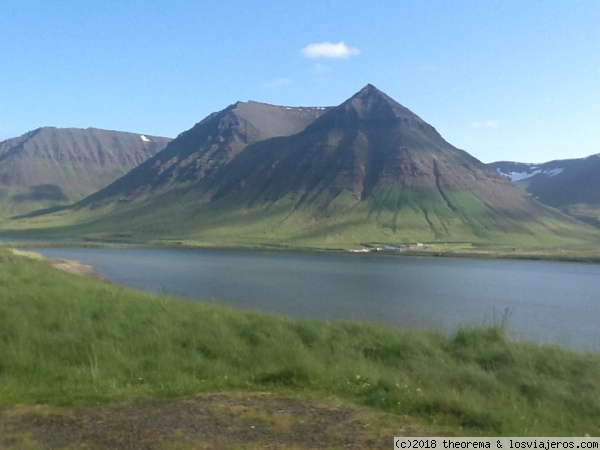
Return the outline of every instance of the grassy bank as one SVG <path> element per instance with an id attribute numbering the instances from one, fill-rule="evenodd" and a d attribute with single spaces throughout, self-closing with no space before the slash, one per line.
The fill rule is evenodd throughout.
<path id="1" fill-rule="evenodd" d="M 424 421 L 452 427 L 456 434 L 521 435 L 600 435 L 600 355 L 586 355 L 554 347 L 542 347 L 511 342 L 500 327 L 464 329 L 449 337 L 435 333 L 394 331 L 370 324 L 287 319 L 283 317 L 232 310 L 213 303 L 197 304 L 154 296 L 56 271 L 46 261 L 35 261 L 0 248 L 0 404 L 39 403 L 70 406 L 112 402 L 153 396 L 170 397 L 202 392 L 235 390 L 300 392 L 324 398 L 333 395 L 394 414 L 415 416 Z"/>

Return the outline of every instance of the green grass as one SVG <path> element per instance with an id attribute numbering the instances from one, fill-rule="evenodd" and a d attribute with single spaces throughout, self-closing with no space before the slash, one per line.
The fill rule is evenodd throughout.
<path id="1" fill-rule="evenodd" d="M 366 323 L 299 320 L 226 308 L 214 303 L 192 303 L 138 292 L 101 282 L 77 277 L 51 269 L 45 261 L 35 261 L 0 248 L 0 404 L 41 403 L 70 406 L 110 402 L 154 396 L 181 396 L 199 392 L 229 390 L 290 391 L 325 397 L 332 395 L 394 414 L 407 415 L 452 428 L 456 434 L 521 435 L 600 435 L 600 354 L 582 354 L 556 347 L 543 347 L 509 341 L 502 326 L 462 329 L 452 336 L 415 331 L 397 331 Z"/>

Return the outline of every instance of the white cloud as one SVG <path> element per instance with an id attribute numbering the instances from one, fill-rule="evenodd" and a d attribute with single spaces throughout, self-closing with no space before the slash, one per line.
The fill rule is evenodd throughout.
<path id="1" fill-rule="evenodd" d="M 495 119 L 491 120 L 487 120 L 483 122 L 475 122 L 471 123 L 471 127 L 474 129 L 485 128 L 498 128 L 500 125 L 500 121 Z"/>
<path id="2" fill-rule="evenodd" d="M 324 42 L 311 44 L 302 49 L 301 52 L 305 57 L 312 58 L 333 58 L 344 59 L 360 54 L 360 49 L 349 47 L 342 41 L 338 43 Z"/>
<path id="3" fill-rule="evenodd" d="M 264 84 L 263 86 L 270 89 L 274 89 L 284 87 L 292 84 L 292 80 L 289 78 L 285 77 L 281 77 L 270 81 L 265 83 Z"/>

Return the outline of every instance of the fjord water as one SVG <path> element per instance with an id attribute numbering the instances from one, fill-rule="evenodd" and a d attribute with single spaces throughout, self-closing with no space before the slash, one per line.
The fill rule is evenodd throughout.
<path id="1" fill-rule="evenodd" d="M 217 299 L 230 306 L 303 318 L 352 319 L 371 321 L 402 329 L 417 328 L 450 332 L 462 325 L 486 325 L 507 319 L 509 333 L 515 338 L 532 342 L 558 344 L 585 351 L 600 351 L 600 265 L 520 261 L 498 261 L 365 255 L 269 253 L 263 252 L 187 250 L 53 248 L 35 250 L 46 257 L 73 259 L 94 265 L 102 276 L 113 282 L 149 291 L 168 293 L 194 300 Z"/>

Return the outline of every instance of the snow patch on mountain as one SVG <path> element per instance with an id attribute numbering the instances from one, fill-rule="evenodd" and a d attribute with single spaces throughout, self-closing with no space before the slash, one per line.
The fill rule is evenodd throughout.
<path id="1" fill-rule="evenodd" d="M 541 172 L 540 170 L 536 170 L 532 172 L 520 172 L 500 173 L 505 176 L 509 178 L 512 182 L 520 181 L 531 177 Z"/>
<path id="2" fill-rule="evenodd" d="M 556 168 L 544 170 L 540 169 L 538 165 L 530 165 L 526 171 L 515 172 L 517 171 L 509 172 L 503 172 L 498 167 L 497 172 L 500 174 L 508 178 L 513 182 L 525 180 L 533 177 L 539 174 L 549 177 L 555 176 L 563 172 L 565 170 L 562 168 Z"/>
<path id="3" fill-rule="evenodd" d="M 549 170 L 542 172 L 545 174 L 549 177 L 552 177 L 557 175 L 563 172 L 565 170 L 562 168 L 557 168 Z"/>

